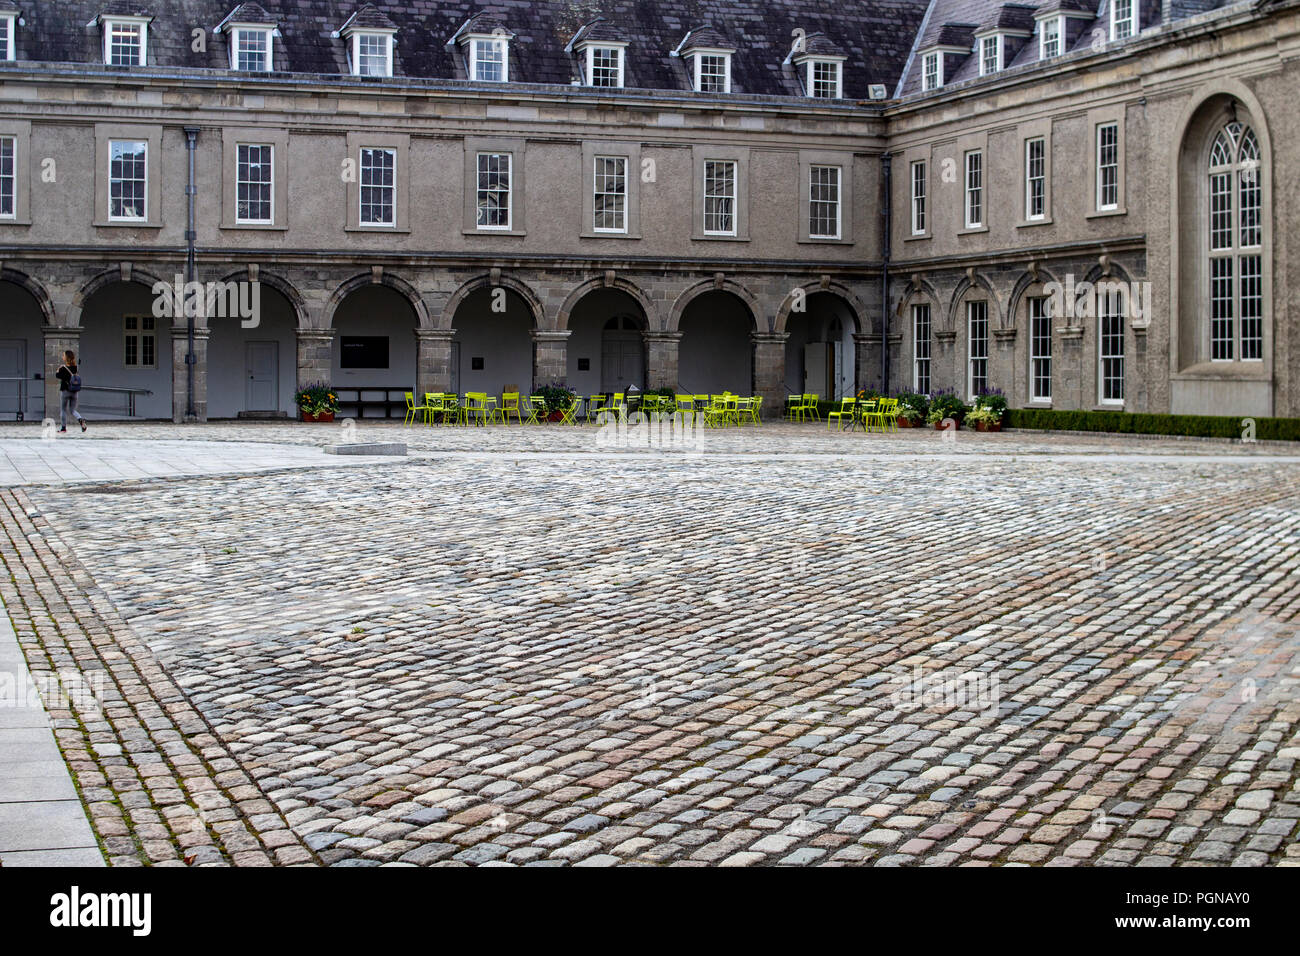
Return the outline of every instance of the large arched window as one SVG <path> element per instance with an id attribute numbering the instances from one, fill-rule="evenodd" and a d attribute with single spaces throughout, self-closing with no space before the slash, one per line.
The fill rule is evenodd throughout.
<path id="1" fill-rule="evenodd" d="M 1262 172 L 1259 144 L 1252 128 L 1234 119 L 1222 126 L 1212 140 L 1207 158 L 1209 210 L 1208 233 L 1207 301 L 1209 305 L 1208 354 L 1212 362 L 1263 360 L 1263 299 L 1261 191 Z"/>

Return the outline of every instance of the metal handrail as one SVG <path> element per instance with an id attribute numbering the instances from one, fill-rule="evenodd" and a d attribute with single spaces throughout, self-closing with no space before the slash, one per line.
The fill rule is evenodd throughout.
<path id="1" fill-rule="evenodd" d="M 140 395 L 151 396 L 155 393 L 149 389 L 125 387 L 93 386 L 83 386 L 81 392 L 92 391 L 127 395 L 127 415 L 131 418 L 136 417 L 136 397 Z"/>

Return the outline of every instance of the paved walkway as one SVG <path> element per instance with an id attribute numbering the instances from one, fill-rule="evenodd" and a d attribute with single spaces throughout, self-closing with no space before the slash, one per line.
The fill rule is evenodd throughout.
<path id="1" fill-rule="evenodd" d="M 0 602 L 0 866 L 102 866 L 106 865 L 54 735 L 51 719 L 42 701 L 43 694 L 79 691 L 72 680 L 73 688 L 48 680 L 39 688 L 33 679 L 4 605 Z"/>

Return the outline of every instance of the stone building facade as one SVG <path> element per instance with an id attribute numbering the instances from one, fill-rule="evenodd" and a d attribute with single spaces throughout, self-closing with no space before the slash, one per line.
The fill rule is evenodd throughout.
<path id="1" fill-rule="evenodd" d="M 1300 416 L 1295 266 L 1285 253 L 1299 188 L 1288 174 L 1300 22 L 1295 3 L 1033 5 L 946 0 L 855 3 L 829 14 L 815 2 L 734 3 L 701 22 L 693 4 L 668 2 L 635 16 L 629 4 L 303 3 L 83 0 L 10 5 L 0 0 L 0 412 L 38 417 L 58 405 L 51 373 L 64 349 L 76 350 L 106 412 L 133 390 L 137 416 L 181 419 L 291 413 L 294 388 L 318 380 L 367 398 L 392 390 L 497 392 L 564 380 L 585 394 L 633 385 L 762 394 L 771 411 L 792 391 L 1002 388 L 1017 406 Z M 158 306 L 163 292 L 189 280 L 214 284 L 218 303 L 257 302 L 255 318 L 211 306 L 192 318 Z"/>

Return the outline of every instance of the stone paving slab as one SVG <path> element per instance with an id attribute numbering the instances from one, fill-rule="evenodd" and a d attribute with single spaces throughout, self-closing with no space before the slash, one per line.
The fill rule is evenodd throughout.
<path id="1" fill-rule="evenodd" d="M 103 487 L 6 493 L 2 553 L 28 616 L 32 648 L 114 674 L 126 706 L 60 740 L 81 781 L 130 808 L 140 799 L 161 807 L 160 821 L 91 812 L 97 828 L 132 827 L 138 840 L 113 860 L 147 859 L 153 833 L 189 804 L 224 800 L 262 840 L 254 859 L 226 846 L 229 862 L 318 862 L 334 865 L 1299 865 L 1300 469 L 1287 458 L 1233 445 L 1132 443 L 1016 442 L 961 462 L 910 437 L 870 436 L 874 457 L 855 459 L 811 431 L 764 426 L 767 461 L 737 450 L 702 460 L 585 455 L 562 434 L 551 447 L 519 429 L 482 430 L 500 449 L 464 448 L 452 428 L 415 463 L 143 484 L 124 495 Z M 178 789 L 139 722 L 143 714 L 170 716 L 177 746 L 201 753 L 213 776 Z M 90 640 L 44 628 L 48 606 L 76 618 Z M 147 749 L 123 766 L 113 753 L 137 740 Z"/>

